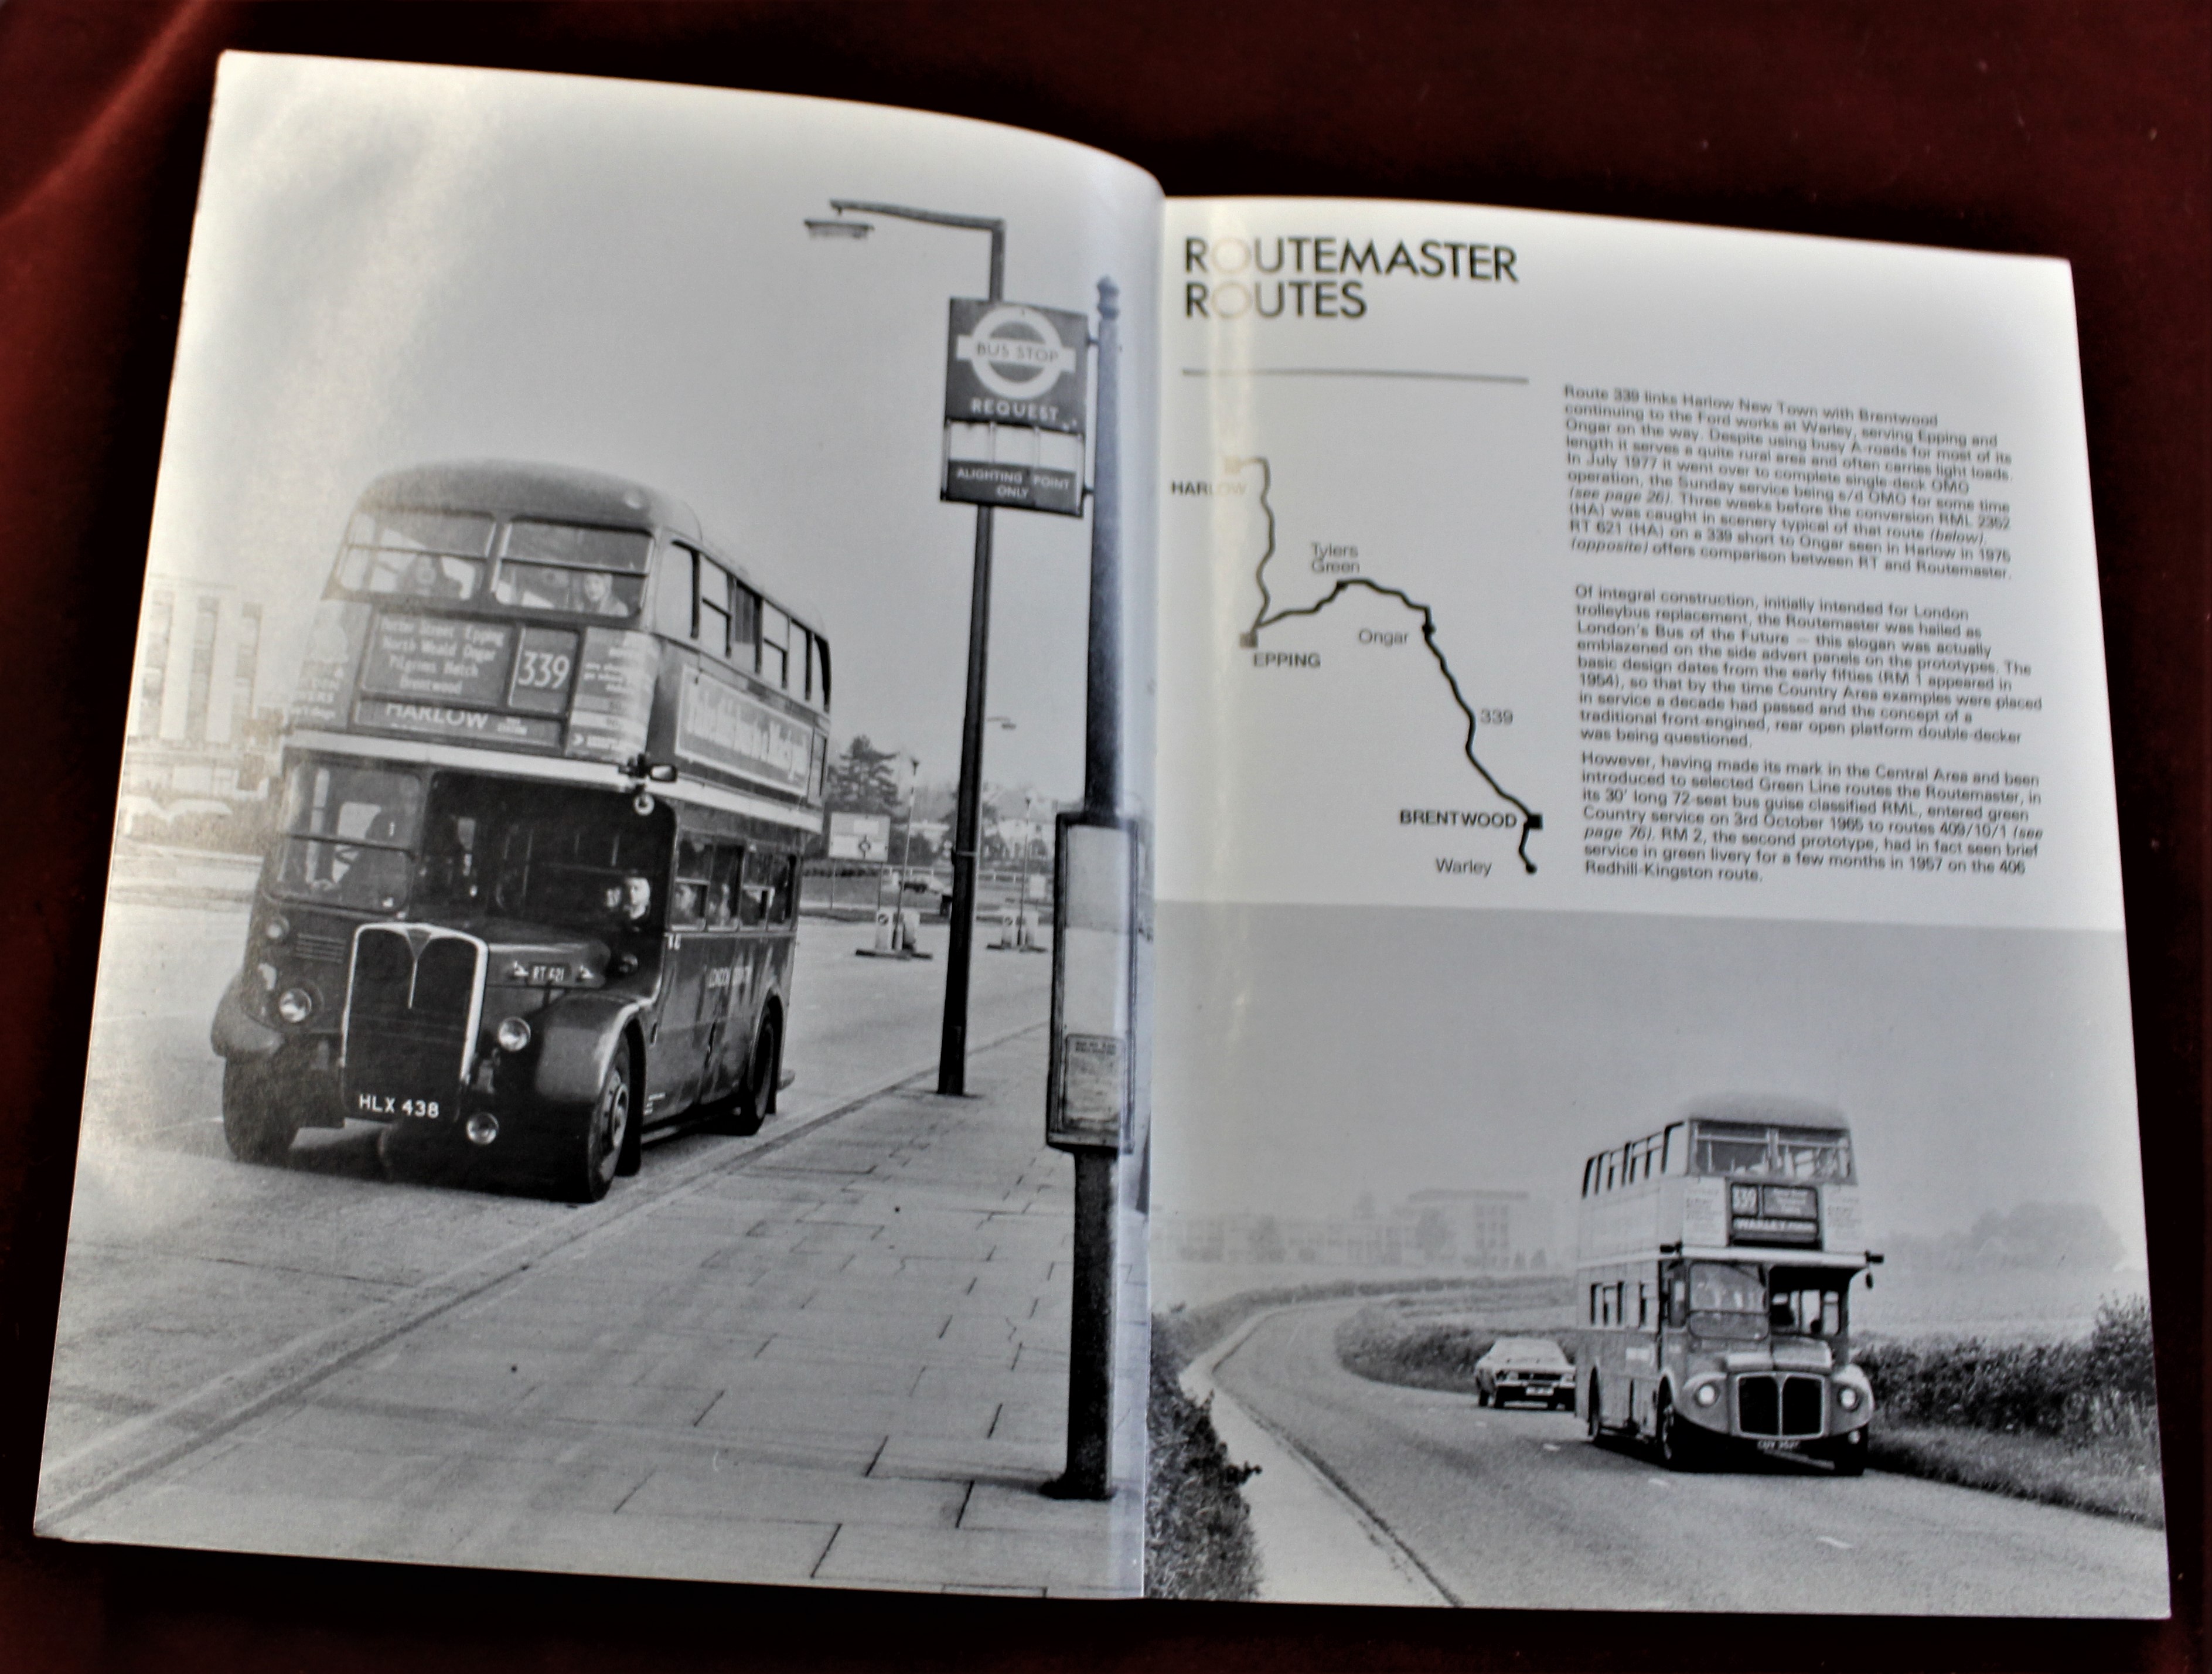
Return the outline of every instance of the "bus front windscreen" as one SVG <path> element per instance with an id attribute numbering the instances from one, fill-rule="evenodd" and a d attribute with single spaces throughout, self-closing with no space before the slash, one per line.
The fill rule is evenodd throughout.
<path id="1" fill-rule="evenodd" d="M 414 774 L 374 767 L 309 762 L 295 764 L 286 780 L 283 804 L 283 835 L 274 884 L 278 892 L 331 904 L 381 911 L 395 910 L 405 902 L 411 866 L 410 851 L 418 836 L 423 798 L 422 781 Z"/>

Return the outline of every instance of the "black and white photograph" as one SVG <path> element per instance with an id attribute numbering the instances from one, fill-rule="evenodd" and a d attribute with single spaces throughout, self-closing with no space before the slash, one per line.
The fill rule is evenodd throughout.
<path id="1" fill-rule="evenodd" d="M 1161 904 L 1161 1014 L 1198 1026 L 1161 1031 L 1152 1247 L 1155 1377 L 1172 1377 L 1186 1537 L 1148 1581 L 1200 1596 L 1525 1609 L 1901 1615 L 2159 1616 L 2166 1613 L 2166 1549 L 2124 946 L 2114 934 L 1561 913 Z"/>
<path id="2" fill-rule="evenodd" d="M 710 1580 L 1097 1596 L 1139 1590 L 1145 1260 L 1133 1169 L 1119 1168 L 1132 1056 L 1127 927 L 1099 928 L 1092 881 L 1143 813 L 1149 460 L 1116 415 L 1147 411 L 1157 186 L 1103 154 L 985 125 L 808 100 L 541 76 L 231 55 L 218 82 L 140 620 L 36 1527 L 65 1539 Z M 1075 1066 L 1046 1097 L 1055 1023 Z"/>
<path id="3" fill-rule="evenodd" d="M 2161 1432 L 2122 849 L 2072 267 L 2055 257 L 1498 206 L 1326 197 L 1169 197 L 1143 168 L 1070 141 L 908 110 L 615 79 L 231 52 L 216 76 L 138 598 L 115 587 L 118 776 L 33 1525 L 48 1541 L 465 1570 L 979 1595 L 1839 1618 L 2168 1620 L 2168 1409 Z"/>

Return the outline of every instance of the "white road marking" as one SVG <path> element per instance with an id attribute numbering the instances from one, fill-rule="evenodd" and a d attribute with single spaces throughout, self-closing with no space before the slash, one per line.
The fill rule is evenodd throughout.
<path id="1" fill-rule="evenodd" d="M 1550 1443 L 1540 1444 L 1544 1452 L 1555 1453 L 1561 1451 L 1559 1444 Z"/>
<path id="2" fill-rule="evenodd" d="M 1667 1476 L 1655 1475 L 1647 1476 L 1646 1480 L 1652 1484 L 1666 1488 L 1671 1488 L 1675 1485 L 1674 1480 Z"/>
<path id="3" fill-rule="evenodd" d="M 1814 1537 L 1818 1542 L 1838 1550 L 1849 1550 L 1855 1549 L 1853 1544 L 1832 1537 L 1822 1535 Z"/>

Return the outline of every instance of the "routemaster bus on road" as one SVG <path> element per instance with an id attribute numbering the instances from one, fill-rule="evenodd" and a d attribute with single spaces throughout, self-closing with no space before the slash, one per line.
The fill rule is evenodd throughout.
<path id="1" fill-rule="evenodd" d="M 775 1108 L 790 1001 L 799 860 L 820 845 L 831 672 L 827 642 L 706 539 L 689 508 L 649 488 L 599 474 L 538 465 L 456 462 L 396 472 L 371 483 L 351 517 L 313 627 L 282 751 L 280 819 L 255 893 L 242 969 L 219 1001 L 211 1038 L 222 1058 L 224 1131 L 240 1159 L 280 1159 L 301 1127 L 380 1121 L 388 1156 L 468 1158 L 585 1201 L 639 1166 L 641 1134 L 687 1118 L 749 1133 Z"/>
<path id="2" fill-rule="evenodd" d="M 1613 1434 L 1645 1439 L 1672 1469 L 1691 1467 L 1734 1444 L 1825 1458 L 1845 1476 L 1862 1472 L 1875 1399 L 1866 1374 L 1850 1362 L 1850 1294 L 1853 1279 L 1881 1259 L 1865 1250 L 1850 1132 L 1839 1111 L 1780 1097 L 1726 1096 L 1698 1101 L 1661 1129 L 1587 1159 L 1582 1178 L 1577 1303 L 1583 1327 L 1577 1402 L 1592 1440 Z"/>

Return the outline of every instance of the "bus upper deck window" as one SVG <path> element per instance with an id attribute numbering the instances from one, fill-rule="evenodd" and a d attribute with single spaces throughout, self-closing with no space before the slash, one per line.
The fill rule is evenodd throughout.
<path id="1" fill-rule="evenodd" d="M 695 572 L 693 637 L 720 656 L 729 657 L 734 642 L 732 630 L 732 602 L 733 579 L 722 567 L 699 553 L 691 554 Z"/>
<path id="2" fill-rule="evenodd" d="M 518 518 L 509 524 L 502 555 L 509 560 L 539 561 L 571 567 L 602 569 L 635 575 L 644 575 L 649 565 L 653 536 L 639 529 L 599 527 Z"/>
<path id="3" fill-rule="evenodd" d="M 830 651 L 826 641 L 817 636 L 811 640 L 811 650 L 817 672 L 813 687 L 813 701 L 825 710 L 829 709 L 830 699 Z"/>
<path id="4" fill-rule="evenodd" d="M 788 648 L 790 632 L 789 618 L 781 610 L 763 600 L 759 610 L 758 652 L 756 669 L 762 678 L 781 688 L 788 688 Z"/>
<path id="5" fill-rule="evenodd" d="M 509 560 L 502 563 L 494 592 L 499 603 L 523 609 L 555 611 L 618 621 L 635 618 L 642 599 L 642 578 Z"/>
<path id="6" fill-rule="evenodd" d="M 416 551 L 349 547 L 341 565 L 340 584 L 351 591 L 432 600 L 466 600 L 476 597 L 481 584 L 483 565 L 477 560 Z"/>
<path id="7" fill-rule="evenodd" d="M 757 595 L 742 583 L 732 581 L 730 635 L 730 655 L 748 665 L 755 664 L 754 647 L 758 635 L 760 602 Z"/>

